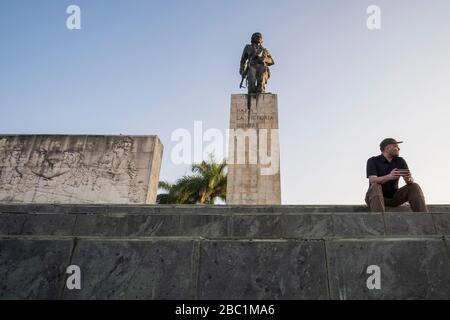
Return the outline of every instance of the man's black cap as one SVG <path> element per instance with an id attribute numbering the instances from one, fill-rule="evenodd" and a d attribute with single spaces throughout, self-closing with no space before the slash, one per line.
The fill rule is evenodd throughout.
<path id="1" fill-rule="evenodd" d="M 400 144 L 404 142 L 402 141 L 396 141 L 396 139 L 390 138 L 385 138 L 380 144 L 380 150 L 383 151 L 388 145 L 393 144 Z"/>

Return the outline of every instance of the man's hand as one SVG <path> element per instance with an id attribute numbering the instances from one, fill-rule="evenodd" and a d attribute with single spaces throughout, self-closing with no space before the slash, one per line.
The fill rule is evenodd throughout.
<path id="1" fill-rule="evenodd" d="M 390 174 L 387 175 L 388 179 L 391 180 L 397 180 L 402 176 L 399 170 L 400 169 L 393 169 Z"/>
<path id="2" fill-rule="evenodd" d="M 414 180 L 410 172 L 409 174 L 403 177 L 406 184 L 409 185 L 414 183 Z"/>

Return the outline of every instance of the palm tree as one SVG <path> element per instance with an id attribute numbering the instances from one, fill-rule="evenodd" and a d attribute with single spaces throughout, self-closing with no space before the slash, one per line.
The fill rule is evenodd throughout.
<path id="1" fill-rule="evenodd" d="M 158 193 L 157 202 L 160 204 L 214 204 L 217 199 L 226 200 L 226 192 L 227 178 L 226 169 L 227 165 L 225 159 L 220 163 L 216 162 L 213 156 L 210 156 L 208 161 L 204 161 L 199 164 L 192 165 L 191 171 L 195 174 L 191 175 L 186 175 L 179 179 L 173 184 L 163 181 L 159 182 L 159 188 L 167 192 L 159 195 Z"/>

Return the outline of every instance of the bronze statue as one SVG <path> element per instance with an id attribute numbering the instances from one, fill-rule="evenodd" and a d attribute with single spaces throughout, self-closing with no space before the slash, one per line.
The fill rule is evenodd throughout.
<path id="1" fill-rule="evenodd" d="M 240 86 L 242 89 L 244 80 L 247 79 L 248 94 L 252 94 L 265 93 L 265 89 L 267 82 L 270 77 L 270 73 L 269 66 L 274 65 L 274 61 L 267 49 L 262 46 L 262 34 L 258 32 L 252 35 L 251 44 L 246 45 L 243 52 L 240 64 L 240 72 L 242 79 Z"/>

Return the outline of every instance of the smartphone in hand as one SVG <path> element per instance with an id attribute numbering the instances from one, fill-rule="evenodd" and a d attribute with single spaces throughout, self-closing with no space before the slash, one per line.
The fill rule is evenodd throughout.
<path id="1" fill-rule="evenodd" d="M 409 169 L 397 169 L 398 174 L 403 177 L 403 176 L 407 176 L 411 174 L 410 173 Z"/>

